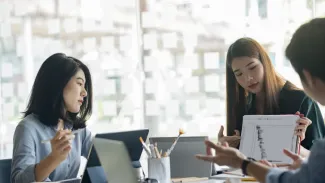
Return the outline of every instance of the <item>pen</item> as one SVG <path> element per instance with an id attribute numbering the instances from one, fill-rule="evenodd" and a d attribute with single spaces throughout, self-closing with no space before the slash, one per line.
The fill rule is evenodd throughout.
<path id="1" fill-rule="evenodd" d="M 79 129 L 71 132 L 73 133 L 71 134 L 75 134 L 83 130 L 84 129 Z M 41 143 L 46 143 L 51 141 L 53 139 L 49 139 L 45 140 L 42 140 Z"/>
<path id="2" fill-rule="evenodd" d="M 155 153 L 157 158 L 161 158 L 161 156 L 158 150 L 157 146 L 154 147 L 154 151 Z"/>
<path id="3" fill-rule="evenodd" d="M 167 156 L 169 156 L 172 151 L 173 150 L 181 135 L 184 134 L 184 130 L 183 129 L 179 129 L 179 134 L 177 138 L 175 140 L 170 149 L 167 150 Z"/>
<path id="4" fill-rule="evenodd" d="M 145 143 L 144 142 L 142 138 L 143 137 L 139 137 L 140 142 L 141 142 L 144 149 L 148 156 L 149 157 L 151 157 L 151 154 L 149 149 Z"/>
<path id="5" fill-rule="evenodd" d="M 151 154 L 152 159 L 153 158 L 157 158 L 157 156 L 155 152 L 155 148 L 154 145 L 150 144 L 149 146 Z"/>
<path id="6" fill-rule="evenodd" d="M 267 160 L 268 162 L 275 163 L 281 163 L 283 161 L 275 160 Z"/>

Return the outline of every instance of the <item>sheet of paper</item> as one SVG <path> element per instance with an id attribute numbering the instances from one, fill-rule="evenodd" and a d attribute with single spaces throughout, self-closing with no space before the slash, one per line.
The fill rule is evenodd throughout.
<path id="1" fill-rule="evenodd" d="M 297 115 L 245 115 L 243 118 L 243 125 L 242 129 L 240 147 L 240 151 L 247 156 L 258 160 L 265 159 L 273 163 L 290 163 L 293 161 L 282 153 L 284 148 L 291 150 L 296 153 L 297 141 L 297 136 L 293 134 L 296 126 L 296 122 L 300 117 Z"/>

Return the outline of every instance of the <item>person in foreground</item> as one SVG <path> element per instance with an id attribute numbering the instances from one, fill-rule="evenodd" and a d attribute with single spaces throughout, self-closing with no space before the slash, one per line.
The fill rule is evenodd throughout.
<path id="1" fill-rule="evenodd" d="M 73 178 L 76 178 L 79 170 L 80 162 L 80 156 L 88 157 L 87 156 L 91 147 L 91 133 L 86 127 L 85 121 L 90 117 L 92 110 L 92 85 L 91 76 L 87 66 L 75 58 L 66 56 L 65 54 L 58 53 L 51 56 L 45 60 L 37 74 L 23 119 L 16 128 L 13 139 L 14 144 L 12 160 L 11 179 L 11 183 L 25 183 L 47 181 L 56 181 Z M 78 133 L 74 134 L 72 132 L 78 129 Z M 42 140 L 50 140 L 45 142 Z"/>
<path id="2" fill-rule="evenodd" d="M 225 165 L 237 168 L 241 168 L 244 174 L 255 177 L 259 182 L 276 183 L 282 183 L 286 182 L 295 183 L 325 183 L 325 138 L 314 143 L 307 161 L 302 161 L 298 155 L 285 150 L 285 154 L 292 158 L 294 162 L 289 168 L 294 170 L 286 170 L 270 167 L 258 162 L 255 162 L 236 149 L 228 146 L 226 142 L 222 144 L 214 144 L 209 141 L 206 142 L 207 148 L 213 148 L 216 152 L 215 156 L 210 155 L 209 151 L 206 155 L 197 155 L 197 158 L 202 160 L 216 163 L 219 165 Z M 325 66 L 325 18 L 317 18 L 301 26 L 294 34 L 286 50 L 286 55 L 295 70 L 298 74 L 301 80 L 304 89 L 307 94 L 324 106 L 325 104 L 325 74 L 324 70 Z"/>
<path id="3" fill-rule="evenodd" d="M 304 116 L 297 121 L 296 133 L 299 137 L 301 141 L 301 154 L 307 157 L 310 148 L 312 147 L 313 141 L 322 138 L 325 134 L 325 124 L 320 110 L 316 102 L 310 98 L 300 89 L 299 89 L 290 82 L 284 79 L 280 74 L 276 72 L 267 53 L 259 43 L 253 39 L 247 37 L 236 40 L 229 48 L 227 54 L 227 117 L 227 126 L 228 136 L 223 136 L 223 127 L 221 127 L 218 136 L 219 142 L 228 142 L 229 146 L 234 147 L 238 147 L 240 140 L 240 133 L 242 129 L 243 115 L 252 115 L 261 114 L 266 115 L 289 114 L 303 114 Z M 235 131 L 236 135 L 233 135 Z"/>

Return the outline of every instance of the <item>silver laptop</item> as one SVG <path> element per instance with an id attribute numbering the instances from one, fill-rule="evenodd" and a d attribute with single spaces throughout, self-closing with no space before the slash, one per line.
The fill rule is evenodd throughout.
<path id="1" fill-rule="evenodd" d="M 97 152 L 98 157 L 106 175 L 106 177 L 109 183 L 138 183 L 138 181 L 134 170 L 131 164 L 131 160 L 129 156 L 128 152 L 123 142 L 119 141 L 104 139 L 98 138 L 94 138 L 93 140 L 94 146 Z"/>
<path id="2" fill-rule="evenodd" d="M 209 138 L 206 136 L 195 136 L 191 137 L 181 137 L 175 147 L 170 156 L 171 168 L 171 178 L 198 177 L 211 177 L 211 164 L 197 159 L 195 157 L 196 154 L 206 154 L 206 147 L 204 141 Z M 149 140 L 151 144 L 157 142 L 158 150 L 162 149 L 163 151 L 167 151 L 171 146 L 175 139 L 175 137 L 150 137 Z"/>

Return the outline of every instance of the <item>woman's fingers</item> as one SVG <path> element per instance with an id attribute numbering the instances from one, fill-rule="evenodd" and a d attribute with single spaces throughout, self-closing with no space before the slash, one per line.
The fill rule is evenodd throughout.
<path id="1" fill-rule="evenodd" d="M 224 137 L 223 130 L 224 132 L 224 127 L 222 125 L 221 127 L 218 134 L 218 138 L 221 139 L 219 138 Z"/>
<path id="2" fill-rule="evenodd" d="M 304 117 L 299 119 L 298 119 L 297 123 L 303 125 L 307 125 L 307 126 L 311 124 L 312 123 L 311 120 L 307 119 L 309 118 Z"/>
<path id="3" fill-rule="evenodd" d="M 239 130 L 234 130 L 235 132 L 235 136 L 240 136 L 240 134 Z"/>

